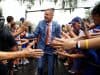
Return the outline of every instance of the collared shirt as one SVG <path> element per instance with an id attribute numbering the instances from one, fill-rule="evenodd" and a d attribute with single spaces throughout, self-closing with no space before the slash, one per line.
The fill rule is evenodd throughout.
<path id="1" fill-rule="evenodd" d="M 48 37 L 49 40 L 48 45 L 51 41 L 52 33 L 52 22 L 50 22 L 50 24 L 49 22 L 50 27 L 49 31 L 50 29 L 49 34 L 49 39 Z M 47 31 L 47 27 L 49 26 L 46 26 L 46 33 Z"/>

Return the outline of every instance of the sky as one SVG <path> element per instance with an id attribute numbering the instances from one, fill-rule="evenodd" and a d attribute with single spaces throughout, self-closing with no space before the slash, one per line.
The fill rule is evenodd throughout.
<path id="1" fill-rule="evenodd" d="M 8 16 L 12 16 L 16 19 L 14 20 L 17 21 L 22 17 L 25 17 L 25 10 L 28 10 L 26 6 L 28 3 L 22 5 L 20 4 L 15 0 L 6 0 L 0 3 L 0 8 L 1 6 L 3 10 L 3 14 L 5 18 Z M 85 17 L 85 10 L 83 9 L 79 9 L 75 10 L 72 14 L 71 12 L 71 15 L 69 11 L 57 11 L 59 10 L 55 11 L 55 13 L 54 20 L 61 24 L 66 24 L 71 21 L 72 18 L 76 16 L 78 16 L 82 18 Z M 34 7 L 31 8 L 31 10 L 38 10 L 43 9 L 50 8 L 54 7 L 52 8 L 61 8 L 59 7 L 60 5 L 60 0 L 59 1 L 57 5 L 55 7 L 54 3 L 48 2 L 47 1 L 48 0 L 45 0 L 45 1 L 40 7 L 38 0 L 36 0 Z M 35 13 L 31 12 L 33 13 L 28 13 L 27 16 L 27 20 L 28 20 L 35 24 L 39 24 L 37 23 L 44 18 L 44 16 L 43 18 L 44 12 L 33 12 Z M 78 6 L 81 6 L 82 8 L 83 4 L 85 8 L 85 6 L 89 6 L 93 7 L 95 3 L 96 2 L 100 0 L 91 0 L 93 1 L 89 0 L 87 2 L 83 3 L 79 2 Z"/>

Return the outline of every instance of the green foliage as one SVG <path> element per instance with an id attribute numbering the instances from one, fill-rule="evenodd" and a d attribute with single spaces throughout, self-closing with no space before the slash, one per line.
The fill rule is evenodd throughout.
<path id="1" fill-rule="evenodd" d="M 58 1 L 59 0 L 54 0 L 55 5 Z"/>
<path id="2" fill-rule="evenodd" d="M 33 5 L 34 5 L 35 0 L 27 0 Z"/>

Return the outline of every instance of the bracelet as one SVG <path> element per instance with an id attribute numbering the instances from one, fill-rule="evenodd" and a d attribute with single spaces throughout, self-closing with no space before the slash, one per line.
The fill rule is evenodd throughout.
<path id="1" fill-rule="evenodd" d="M 87 50 L 89 46 L 89 43 L 87 39 L 85 41 L 85 46 Z"/>
<path id="2" fill-rule="evenodd" d="M 76 46 L 77 49 L 80 49 L 80 41 L 77 41 Z"/>

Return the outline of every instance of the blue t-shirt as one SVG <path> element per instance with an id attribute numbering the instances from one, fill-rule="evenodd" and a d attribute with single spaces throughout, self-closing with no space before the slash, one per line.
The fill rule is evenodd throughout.
<path id="1" fill-rule="evenodd" d="M 96 64 L 100 65 L 100 50 L 96 49 L 92 49 L 94 48 L 90 49 L 88 52 L 89 57 L 90 55 L 90 61 L 91 59 L 93 63 Z M 95 29 L 96 29 L 100 30 L 100 25 L 96 25 L 93 31 L 95 33 L 96 33 Z"/>

